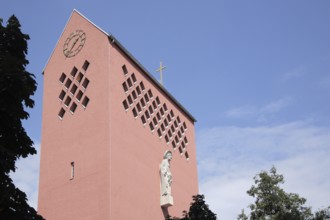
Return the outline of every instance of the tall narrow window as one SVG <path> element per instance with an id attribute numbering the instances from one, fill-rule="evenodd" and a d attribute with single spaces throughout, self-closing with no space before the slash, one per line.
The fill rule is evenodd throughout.
<path id="1" fill-rule="evenodd" d="M 77 107 L 77 104 L 73 102 L 70 108 L 70 112 L 73 114 L 75 111 Z"/>
<path id="2" fill-rule="evenodd" d="M 65 112 L 65 111 L 62 107 L 60 111 L 58 114 L 59 118 L 62 120 L 64 116 Z"/>
<path id="3" fill-rule="evenodd" d="M 148 119 L 149 121 L 150 117 L 148 110 L 146 110 L 145 113 L 147 119 Z"/>
<path id="4" fill-rule="evenodd" d="M 79 84 L 81 82 L 83 78 L 83 75 L 80 71 L 76 79 L 78 82 Z"/>
<path id="5" fill-rule="evenodd" d="M 73 86 L 71 88 L 70 92 L 73 96 L 77 90 L 78 86 L 77 88 L 77 85 L 73 84 Z"/>
<path id="6" fill-rule="evenodd" d="M 70 165 L 71 165 L 70 168 L 70 180 L 73 180 L 74 179 L 75 171 L 75 166 L 74 162 L 71 162 Z"/>
<path id="7" fill-rule="evenodd" d="M 127 101 L 125 99 L 123 102 L 123 105 L 126 111 L 127 111 L 129 107 Z"/>
<path id="8" fill-rule="evenodd" d="M 160 101 L 158 96 L 157 95 L 156 100 L 157 105 L 160 105 Z"/>
<path id="9" fill-rule="evenodd" d="M 80 89 L 76 96 L 76 98 L 79 102 L 80 101 L 83 95 L 83 93 Z"/>
<path id="10" fill-rule="evenodd" d="M 122 85 L 125 92 L 128 92 L 128 88 L 126 83 L 125 81 Z"/>
<path id="11" fill-rule="evenodd" d="M 167 110 L 167 106 L 164 102 L 163 107 L 165 111 L 166 113 L 168 109 Z"/>
<path id="12" fill-rule="evenodd" d="M 86 108 L 89 102 L 89 98 L 86 96 L 85 96 L 82 102 L 82 106 L 85 108 Z"/>
<path id="13" fill-rule="evenodd" d="M 73 68 L 70 74 L 71 74 L 72 77 L 75 77 L 77 73 L 78 69 L 75 67 L 73 67 Z"/>
<path id="14" fill-rule="evenodd" d="M 145 89 L 145 87 L 142 81 L 140 82 L 140 86 L 143 92 Z"/>
<path id="15" fill-rule="evenodd" d="M 82 85 L 84 89 L 86 89 L 89 83 L 89 81 L 86 77 Z"/>
<path id="16" fill-rule="evenodd" d="M 137 80 L 135 74 L 133 73 L 131 77 L 134 84 L 138 81 Z"/>
<path id="17" fill-rule="evenodd" d="M 146 103 L 148 103 L 149 102 L 149 98 L 147 92 L 144 96 Z"/>
<path id="18" fill-rule="evenodd" d="M 90 63 L 86 60 L 83 65 L 82 68 L 86 71 L 88 68 Z"/>
<path id="19" fill-rule="evenodd" d="M 65 86 L 68 90 L 71 84 L 73 82 L 68 78 L 65 84 Z"/>
<path id="20" fill-rule="evenodd" d="M 128 72 L 126 66 L 127 65 L 123 65 L 122 68 L 124 74 L 125 76 Z"/>
<path id="21" fill-rule="evenodd" d="M 59 98 L 62 102 L 66 94 L 65 91 L 62 90 L 59 96 Z"/>
<path id="22" fill-rule="evenodd" d="M 148 90 L 148 94 L 151 100 L 153 97 L 152 91 L 150 89 Z"/>
<path id="23" fill-rule="evenodd" d="M 64 82 L 66 78 L 65 72 L 64 74 L 63 72 L 59 80 L 61 83 L 65 83 Z"/>

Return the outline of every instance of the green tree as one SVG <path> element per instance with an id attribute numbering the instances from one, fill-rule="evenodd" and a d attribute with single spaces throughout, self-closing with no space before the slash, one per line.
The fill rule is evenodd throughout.
<path id="1" fill-rule="evenodd" d="M 329 220 L 330 218 L 330 206 L 326 208 L 318 211 L 314 214 L 314 216 L 313 220 Z"/>
<path id="2" fill-rule="evenodd" d="M 0 19 L 0 219 L 9 219 L 18 220 L 43 219 L 33 208 L 28 205 L 27 201 L 26 194 L 18 189 L 14 184 L 9 175 L 10 172 L 16 172 L 15 162 L 20 158 L 37 153 L 33 146 L 33 142 L 27 134 L 22 125 L 22 120 L 27 119 L 29 115 L 25 108 L 32 108 L 35 102 L 30 98 L 34 93 L 36 89 L 36 82 L 33 74 L 29 73 L 25 68 L 28 63 L 26 56 L 28 50 L 27 43 L 30 36 L 21 32 L 19 20 L 13 15 L 9 18 L 6 26 L 1 25 L 4 20 Z"/>
<path id="3" fill-rule="evenodd" d="M 190 205 L 190 208 L 188 212 L 184 211 L 184 218 L 183 216 L 182 220 L 215 220 L 217 219 L 216 214 L 215 214 L 210 210 L 208 205 L 206 204 L 204 199 L 205 199 L 204 195 L 197 194 L 192 197 L 193 201 Z"/>
<path id="4" fill-rule="evenodd" d="M 248 206 L 251 210 L 250 216 L 250 220 L 294 220 L 311 219 L 313 215 L 311 213 L 311 208 L 302 206 L 306 203 L 306 199 L 302 198 L 297 194 L 291 193 L 286 193 L 279 185 L 284 183 L 284 179 L 283 175 L 277 174 L 275 167 L 272 167 L 269 172 L 263 171 L 258 174 L 254 177 L 254 185 L 247 191 L 248 195 L 249 195 L 255 198 L 255 203 Z M 244 219 L 242 213 L 238 219 Z"/>

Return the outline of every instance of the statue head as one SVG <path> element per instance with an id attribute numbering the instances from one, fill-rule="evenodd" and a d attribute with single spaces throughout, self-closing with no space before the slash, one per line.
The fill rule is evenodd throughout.
<path id="1" fill-rule="evenodd" d="M 164 154 L 163 159 L 166 159 L 171 160 L 172 158 L 172 152 L 169 150 L 167 150 Z"/>

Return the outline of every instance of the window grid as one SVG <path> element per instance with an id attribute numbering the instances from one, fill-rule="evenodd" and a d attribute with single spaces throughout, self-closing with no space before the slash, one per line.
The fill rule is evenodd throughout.
<path id="1" fill-rule="evenodd" d="M 154 95 L 151 89 L 146 88 L 144 82 L 139 80 L 135 73 L 128 74 L 127 68 L 124 64 L 122 68 L 125 78 L 122 84 L 123 91 L 126 97 L 122 103 L 125 111 L 131 110 L 134 118 L 139 117 L 143 126 L 145 126 L 148 122 L 149 128 L 152 133 L 156 130 L 157 137 L 161 139 L 164 137 L 164 141 L 167 145 L 171 144 L 174 150 L 179 149 L 180 155 L 184 153 L 187 160 L 190 159 L 185 147 L 188 145 L 188 140 L 186 136 L 187 127 L 185 122 L 181 120 L 180 116 L 174 113 L 173 109 L 169 109 L 167 104 L 161 101 L 161 97 Z"/>

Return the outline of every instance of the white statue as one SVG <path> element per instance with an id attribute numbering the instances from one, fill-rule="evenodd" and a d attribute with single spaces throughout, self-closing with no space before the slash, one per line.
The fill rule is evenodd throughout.
<path id="1" fill-rule="evenodd" d="M 168 150 L 164 154 L 163 159 L 160 165 L 160 169 L 161 189 L 161 206 L 166 207 L 173 205 L 173 198 L 171 194 L 172 175 L 170 169 L 170 162 L 172 159 L 172 152 Z"/>

